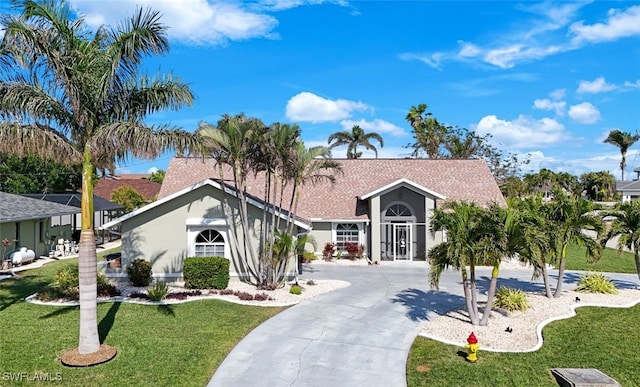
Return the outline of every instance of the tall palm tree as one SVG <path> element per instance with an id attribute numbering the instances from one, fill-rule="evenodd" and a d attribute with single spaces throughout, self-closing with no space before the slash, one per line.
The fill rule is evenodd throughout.
<path id="1" fill-rule="evenodd" d="M 247 188 L 247 177 L 256 167 L 256 158 L 259 154 L 261 136 L 264 125 L 260 120 L 240 114 L 233 116 L 225 114 L 215 126 L 205 122 L 201 122 L 196 132 L 205 149 L 204 154 L 215 158 L 219 165 L 220 178 L 224 181 L 223 165 L 228 165 L 231 169 L 235 191 L 238 196 L 239 204 L 238 212 L 241 229 L 244 237 L 240 238 L 235 232 L 234 227 L 230 228 L 234 242 L 247 260 L 245 269 L 256 282 L 256 286 L 263 286 L 265 281 L 265 261 L 257 256 L 252 241 L 249 237 L 249 228 Z M 229 213 L 233 210 L 225 197 L 225 210 Z M 251 281 L 250 277 L 245 279 Z"/>
<path id="2" fill-rule="evenodd" d="M 602 249 L 596 239 L 583 232 L 586 230 L 593 231 L 600 237 L 604 228 L 602 220 L 593 213 L 593 207 L 591 202 L 581 198 L 574 198 L 566 194 L 560 190 L 555 190 L 553 194 L 554 198 L 548 205 L 549 207 L 545 214 L 550 222 L 554 224 L 553 241 L 555 246 L 558 266 L 558 279 L 556 288 L 553 296 L 558 298 L 561 294 L 568 246 L 572 243 L 586 247 L 586 256 L 592 259 L 599 259 Z"/>
<path id="3" fill-rule="evenodd" d="M 383 147 L 383 139 L 379 134 L 374 132 L 370 133 L 366 133 L 362 128 L 357 125 L 352 127 L 351 132 L 347 131 L 337 132 L 330 135 L 328 139 L 329 148 L 330 150 L 336 147 L 347 145 L 347 159 L 356 159 L 362 157 L 362 152 L 357 152 L 357 147 L 361 146 L 374 152 L 377 159 L 377 148 L 369 141 L 373 139 L 378 141 L 381 147 Z"/>
<path id="4" fill-rule="evenodd" d="M 621 155 L 621 160 L 620 164 L 621 172 L 621 180 L 625 180 L 624 174 L 626 166 L 626 155 L 629 148 L 631 146 L 639 140 L 640 140 L 640 135 L 636 130 L 636 134 L 633 134 L 616 129 L 611 131 L 607 137 L 603 142 L 606 143 L 611 144 L 619 148 Z"/>
<path id="5" fill-rule="evenodd" d="M 640 201 L 633 201 L 619 204 L 615 211 L 607 212 L 604 216 L 610 216 L 614 218 L 609 229 L 605 234 L 601 242 L 603 247 L 609 240 L 619 236 L 617 244 L 618 254 L 621 254 L 624 248 L 633 251 L 635 263 L 639 279 L 640 279 Z"/>
<path id="6" fill-rule="evenodd" d="M 418 157 L 424 151 L 429 159 L 441 158 L 443 154 L 442 149 L 446 143 L 446 139 L 449 133 L 449 128 L 443 125 L 435 118 L 430 116 L 433 114 L 427 111 L 427 104 L 420 104 L 417 106 L 412 106 L 405 118 L 413 128 L 415 143 L 409 146 L 414 149 L 413 156 Z"/>
<path id="7" fill-rule="evenodd" d="M 97 327 L 96 302 L 96 248 L 93 229 L 93 175 L 96 162 L 104 163 L 106 159 L 122 160 L 129 155 L 152 158 L 170 149 L 187 150 L 195 145 L 195 139 L 190 133 L 164 126 L 154 128 L 142 122 L 147 114 L 170 108 L 176 109 L 192 103 L 193 96 L 188 86 L 170 75 L 151 77 L 138 73 L 143 56 L 166 53 L 169 49 L 165 26 L 160 23 L 158 12 L 139 9 L 133 17 L 114 28 L 101 27 L 92 35 L 83 18 L 73 19 L 67 2 L 25 0 L 20 3 L 23 13 L 18 16 L 6 15 L 1 19 L 5 34 L 0 47 L 0 63 L 2 67 L 0 87 L 0 113 L 4 119 L 0 125 L 0 152 L 31 154 L 35 153 L 58 160 L 82 162 L 82 227 L 79 249 L 80 317 L 79 344 L 77 351 L 80 355 L 94 354 L 101 349 Z"/>

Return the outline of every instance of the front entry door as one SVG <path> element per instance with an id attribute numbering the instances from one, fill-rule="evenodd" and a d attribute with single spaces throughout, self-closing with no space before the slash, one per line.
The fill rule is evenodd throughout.
<path id="1" fill-rule="evenodd" d="M 392 223 L 393 249 L 393 261 L 402 260 L 412 260 L 413 254 L 412 227 L 412 223 Z"/>

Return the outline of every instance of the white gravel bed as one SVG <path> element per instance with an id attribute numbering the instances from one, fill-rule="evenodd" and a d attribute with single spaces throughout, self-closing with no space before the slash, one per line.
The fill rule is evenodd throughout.
<path id="1" fill-rule="evenodd" d="M 275 306 L 288 306 L 296 304 L 304 300 L 341 288 L 350 286 L 350 282 L 337 280 L 314 280 L 315 285 L 308 285 L 306 280 L 298 282 L 302 289 L 302 295 L 296 295 L 289 293 L 292 283 L 288 283 L 282 288 L 270 291 L 257 290 L 255 286 L 237 281 L 230 282 L 228 288 L 234 291 L 246 292 L 252 295 L 266 293 L 271 299 L 263 301 L 244 301 L 233 295 L 208 294 L 209 290 L 201 290 L 202 295 L 198 296 L 189 296 L 186 300 L 168 299 L 158 302 L 136 298 L 129 297 L 132 293 L 137 292 L 146 293 L 149 287 L 137 287 L 125 285 L 118 286 L 121 296 L 108 298 L 100 297 L 97 302 L 126 302 L 140 304 L 162 305 L 169 304 L 175 304 L 206 299 L 218 299 L 240 304 L 270 307 Z M 67 301 L 63 300 L 51 301 L 41 301 L 36 299 L 36 293 L 26 298 L 27 302 L 43 305 L 57 305 L 72 306 L 79 305 L 78 301 Z M 179 286 L 169 286 L 169 293 L 184 292 L 189 292 L 195 290 L 186 288 Z"/>
<path id="2" fill-rule="evenodd" d="M 523 312 L 507 312 L 494 309 L 491 314 L 487 326 L 475 326 L 471 325 L 466 309 L 460 310 L 453 310 L 442 315 L 437 315 L 424 323 L 420 335 L 439 341 L 453 345 L 464 346 L 470 333 L 474 332 L 479 342 L 481 350 L 500 352 L 530 352 L 538 350 L 543 345 L 542 329 L 550 322 L 575 316 L 575 309 L 582 306 L 632 307 L 640 302 L 640 290 L 634 289 L 623 289 L 616 295 L 581 293 L 573 291 L 565 291 L 560 298 L 550 299 L 539 293 L 527 293 L 530 309 Z M 512 332 L 507 332 L 506 328 L 511 328 Z M 581 301 L 576 301 L 577 296 Z"/>

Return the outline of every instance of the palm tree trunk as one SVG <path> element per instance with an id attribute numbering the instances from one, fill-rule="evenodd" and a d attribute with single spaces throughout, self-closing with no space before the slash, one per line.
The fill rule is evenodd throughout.
<path id="1" fill-rule="evenodd" d="M 499 273 L 499 267 L 500 261 L 493 268 L 487 298 L 487 302 L 484 309 L 482 318 L 480 322 L 480 326 L 486 326 L 492 310 L 492 306 L 493 300 L 495 296 L 497 284 L 497 281 Z"/>
<path id="2" fill-rule="evenodd" d="M 638 251 L 638 247 L 634 248 L 634 256 L 636 268 L 639 279 L 640 279 L 640 254 Z"/>
<path id="3" fill-rule="evenodd" d="M 467 274 L 466 268 L 463 267 L 461 271 L 462 271 L 462 279 L 463 291 L 466 305 L 470 320 L 473 325 L 479 325 L 479 318 L 477 310 L 474 306 L 474 302 L 470 290 Z"/>
<path id="4" fill-rule="evenodd" d="M 475 275 L 475 262 L 472 258 L 470 265 L 470 276 L 469 274 L 470 282 L 470 288 L 472 304 L 476 320 L 479 320 L 479 314 L 477 296 L 477 287 Z M 479 325 L 477 323 L 473 325 Z"/>
<path id="5" fill-rule="evenodd" d="M 566 255 L 567 245 L 562 246 L 561 258 L 559 264 L 558 278 L 557 283 L 556 289 L 554 294 L 554 298 L 556 298 L 560 297 L 562 291 L 563 279 L 566 261 Z"/>
<path id="6" fill-rule="evenodd" d="M 78 353 L 83 354 L 89 354 L 98 351 L 100 347 L 97 319 L 97 261 L 96 248 L 93 227 L 93 167 L 91 163 L 89 147 L 85 146 L 82 180 L 82 193 L 81 212 L 82 226 L 79 248 L 79 289 L 80 311 L 79 340 Z"/>
<path id="7" fill-rule="evenodd" d="M 545 294 L 547 298 L 553 298 L 553 295 L 550 286 L 548 275 L 548 271 L 546 263 L 543 262 L 541 270 L 542 272 L 543 281 L 545 288 Z"/>

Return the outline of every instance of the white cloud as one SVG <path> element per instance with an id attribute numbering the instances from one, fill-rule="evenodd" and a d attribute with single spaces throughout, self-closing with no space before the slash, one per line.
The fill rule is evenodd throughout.
<path id="1" fill-rule="evenodd" d="M 542 110 L 551 110 L 555 111 L 556 115 L 560 116 L 564 115 L 566 105 L 566 101 L 553 101 L 549 99 L 535 99 L 533 107 Z"/>
<path id="2" fill-rule="evenodd" d="M 151 174 L 152 174 L 156 172 L 160 169 L 158 168 L 154 166 L 155 167 L 149 167 L 151 168 L 147 169 L 146 173 Z"/>
<path id="3" fill-rule="evenodd" d="M 611 84 L 607 83 L 604 77 L 599 77 L 592 81 L 580 81 L 577 91 L 578 94 L 583 94 L 588 93 L 595 94 L 615 90 L 618 86 Z"/>
<path id="4" fill-rule="evenodd" d="M 224 43 L 230 40 L 242 40 L 260 37 L 273 38 L 278 37 L 273 31 L 279 22 L 272 16 L 244 7 L 240 3 L 212 2 L 205 0 L 183 0 L 179 1 L 167 0 L 124 0 L 116 1 L 72 0 L 71 4 L 74 9 L 84 15 L 87 22 L 93 29 L 104 24 L 115 26 L 120 21 L 130 17 L 138 6 L 145 8 L 149 7 L 160 12 L 162 16 L 161 22 L 169 27 L 167 33 L 169 37 L 186 43 L 215 45 Z"/>
<path id="5" fill-rule="evenodd" d="M 574 120 L 581 123 L 586 124 L 593 124 L 601 119 L 601 115 L 599 111 L 595 106 L 588 102 L 584 102 L 579 104 L 570 106 L 568 114 Z"/>
<path id="6" fill-rule="evenodd" d="M 480 135 L 491 134 L 494 140 L 502 144 L 507 148 L 514 149 L 528 149 L 539 146 L 549 146 L 560 142 L 570 137 L 562 124 L 551 118 L 543 118 L 538 120 L 522 115 L 511 121 L 499 119 L 496 115 L 486 115 L 475 125 L 475 129 Z"/>
<path id="7" fill-rule="evenodd" d="M 636 88 L 640 88 L 640 80 L 637 80 L 634 82 L 625 81 L 624 84 L 625 87 Z"/>
<path id="8" fill-rule="evenodd" d="M 459 42 L 462 46 L 458 52 L 458 56 L 464 58 L 475 57 L 479 55 L 479 54 L 483 51 L 475 45 L 471 43 L 465 42 Z"/>
<path id="9" fill-rule="evenodd" d="M 530 61 L 540 59 L 553 54 L 563 51 L 563 49 L 559 46 L 550 46 L 546 47 L 538 46 L 533 46 L 522 44 L 513 44 L 515 45 L 506 46 L 487 50 L 483 57 L 484 61 L 488 63 L 504 69 L 513 67 L 519 62 Z"/>
<path id="10" fill-rule="evenodd" d="M 260 6 L 271 10 L 278 11 L 285 10 L 305 5 L 316 5 L 326 3 L 332 3 L 341 6 L 345 7 L 349 5 L 347 1 L 341 0 L 263 0 L 259 2 Z"/>
<path id="11" fill-rule="evenodd" d="M 566 93 L 566 89 L 562 88 L 563 89 L 557 89 L 553 91 L 549 94 L 552 99 L 554 100 L 558 100 L 562 99 L 565 95 Z"/>
<path id="12" fill-rule="evenodd" d="M 606 22 L 589 25 L 585 25 L 583 20 L 572 24 L 568 30 L 573 34 L 572 42 L 578 45 L 587 42 L 598 43 L 596 42 L 611 41 L 628 36 L 640 35 L 640 5 L 635 5 L 623 10 L 613 9 L 609 10 Z"/>
<path id="13" fill-rule="evenodd" d="M 375 119 L 371 121 L 361 119 L 359 120 L 344 120 L 340 122 L 344 130 L 351 130 L 353 126 L 358 125 L 367 132 L 375 132 L 380 134 L 384 139 L 384 134 L 388 134 L 392 136 L 406 136 L 407 134 L 403 128 L 399 127 L 394 124 L 384 120 L 380 119 Z"/>
<path id="14" fill-rule="evenodd" d="M 326 122 L 343 120 L 350 118 L 353 111 L 364 111 L 372 108 L 362 102 L 351 101 L 342 99 L 335 100 L 331 100 L 321 97 L 309 92 L 302 92 L 292 97 L 287 103 L 285 115 L 289 119 L 293 121 L 308 122 Z"/>
<path id="15" fill-rule="evenodd" d="M 445 54 L 438 52 L 429 55 L 425 54 L 403 53 L 399 55 L 400 59 L 405 61 L 416 60 L 420 61 L 436 69 L 440 69 L 440 64 Z"/>

